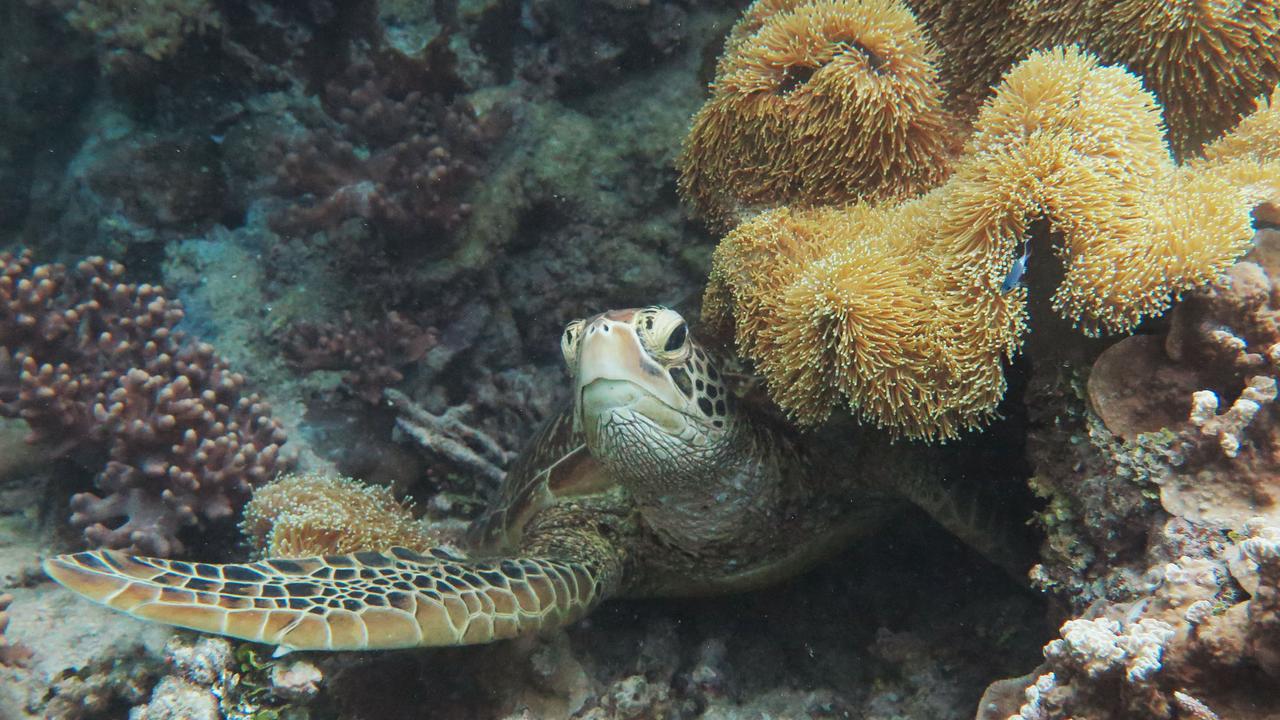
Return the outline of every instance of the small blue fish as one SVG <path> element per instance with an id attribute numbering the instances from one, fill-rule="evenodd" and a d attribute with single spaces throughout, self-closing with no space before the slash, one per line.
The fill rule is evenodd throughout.
<path id="1" fill-rule="evenodd" d="M 1001 286 L 1001 292 L 1007 294 L 1020 284 L 1026 271 L 1027 263 L 1030 256 L 1030 239 L 1024 241 L 1023 246 L 1023 251 L 1020 257 L 1016 259 Z"/>

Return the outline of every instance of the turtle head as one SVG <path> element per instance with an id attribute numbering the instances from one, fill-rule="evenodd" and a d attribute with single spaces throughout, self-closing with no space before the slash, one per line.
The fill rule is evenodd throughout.
<path id="1" fill-rule="evenodd" d="M 678 312 L 660 307 L 611 311 L 569 323 L 562 336 L 562 351 L 575 383 L 575 422 L 584 433 L 591 452 L 609 464 L 638 471 L 680 472 L 671 463 L 680 464 L 716 448 L 733 430 L 732 404 L 715 361 L 691 338 L 686 321 Z"/>

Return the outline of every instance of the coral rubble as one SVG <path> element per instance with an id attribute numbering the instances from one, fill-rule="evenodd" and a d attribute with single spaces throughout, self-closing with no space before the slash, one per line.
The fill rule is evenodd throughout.
<path id="1" fill-rule="evenodd" d="M 174 327 L 183 319 L 183 309 L 158 286 L 122 282 L 123 266 L 94 257 L 69 268 L 59 264 L 35 265 L 31 253 L 0 255 L 4 267 L 0 282 L 0 413 L 27 421 L 34 441 L 101 454 L 105 463 L 94 482 L 104 495 L 85 492 L 72 497 L 72 520 L 90 544 L 166 556 L 185 552 L 179 533 L 186 527 L 230 517 L 247 498 L 252 486 L 265 482 L 293 461 L 281 448 L 286 439 L 267 404 L 247 391 L 245 378 L 228 367 L 207 344 L 192 341 Z"/>

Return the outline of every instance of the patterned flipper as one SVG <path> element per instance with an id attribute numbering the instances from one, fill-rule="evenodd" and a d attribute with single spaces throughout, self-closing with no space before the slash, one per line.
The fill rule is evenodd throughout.
<path id="1" fill-rule="evenodd" d="M 350 555 L 268 560 L 254 563 L 221 565 L 136 557 L 105 550 L 53 557 L 45 562 L 45 571 L 56 581 L 83 596 L 139 618 L 279 646 L 283 650 L 354 650 L 476 644 L 537 632 L 571 622 L 589 610 L 607 591 L 601 570 L 582 563 L 534 558 L 470 561 L 436 549 L 426 556 L 399 547 L 386 553 L 364 552 Z"/>

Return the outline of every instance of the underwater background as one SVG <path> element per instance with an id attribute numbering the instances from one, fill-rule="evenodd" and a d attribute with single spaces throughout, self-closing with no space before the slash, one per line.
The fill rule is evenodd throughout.
<path id="1" fill-rule="evenodd" d="M 1280 2 L 764 0 L 349 0 L 0 0 L 0 718 L 911 718 L 1280 718 L 1280 293 L 1269 274 L 1280 262 Z M 1029 546 L 1001 564 L 981 538 L 958 537 L 914 507 L 801 577 L 737 595 L 609 600 L 566 629 L 473 647 L 283 655 L 269 647 L 150 624 L 87 602 L 52 582 L 40 565 L 48 557 L 98 547 L 187 561 L 219 562 L 428 544 L 480 517 L 540 425 L 575 398 L 560 346 L 566 323 L 614 308 L 673 307 L 734 371 L 743 405 L 839 455 L 843 436 L 945 457 L 949 493 L 980 485 L 983 507 Z"/>

